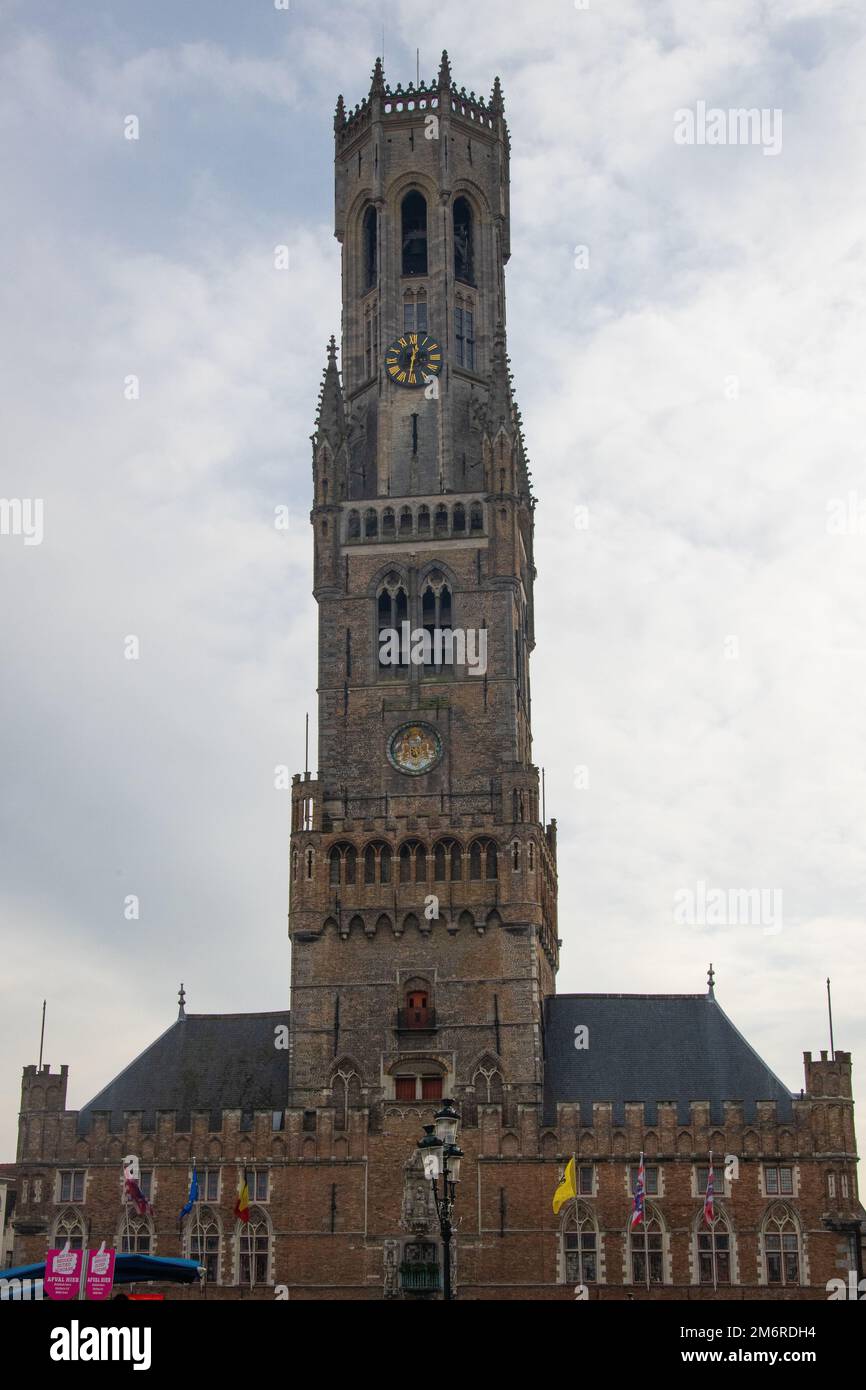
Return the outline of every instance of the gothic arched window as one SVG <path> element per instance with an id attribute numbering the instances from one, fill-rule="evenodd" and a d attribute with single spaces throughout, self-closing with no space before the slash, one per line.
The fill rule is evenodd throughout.
<path id="1" fill-rule="evenodd" d="M 143 1216 L 127 1213 L 122 1220 L 115 1244 L 120 1253 L 152 1254 L 152 1250 L 154 1234 L 153 1224 L 149 1215 Z"/>
<path id="2" fill-rule="evenodd" d="M 402 275 L 407 276 L 425 276 L 428 271 L 427 242 L 427 202 L 419 191 L 413 190 L 404 197 L 401 208 L 402 254 Z"/>
<path id="3" fill-rule="evenodd" d="M 378 534 L 378 514 L 374 508 L 368 508 L 365 514 L 365 536 L 369 538 L 375 538 Z"/>
<path id="4" fill-rule="evenodd" d="M 481 504 L 477 502 L 473 502 L 470 507 L 470 530 L 473 532 L 479 532 L 483 530 L 483 509 Z"/>
<path id="5" fill-rule="evenodd" d="M 419 508 L 418 515 L 418 531 L 419 535 L 429 535 L 430 531 L 430 514 L 428 505 L 423 505 Z"/>
<path id="6" fill-rule="evenodd" d="M 460 845 L 455 841 L 444 840 L 438 842 L 434 849 L 434 881 L 439 882 L 451 881 L 458 882 L 462 879 L 462 858 Z"/>
<path id="7" fill-rule="evenodd" d="M 406 883 L 411 882 L 422 883 L 426 882 L 426 851 L 423 845 L 416 841 L 411 841 L 403 843 L 399 852 L 400 874 L 400 883 Z"/>
<path id="8" fill-rule="evenodd" d="M 406 586 L 398 571 L 391 571 L 385 577 L 380 587 L 377 600 L 379 670 L 399 674 L 407 668 L 409 654 L 404 649 L 402 638 L 402 623 L 408 619 L 408 603 Z"/>
<path id="9" fill-rule="evenodd" d="M 592 1211 L 585 1203 L 572 1201 L 566 1209 L 561 1228 L 561 1242 L 565 1283 L 582 1284 L 598 1282 L 598 1231 Z"/>
<path id="10" fill-rule="evenodd" d="M 434 569 L 428 576 L 424 583 L 421 594 L 421 613 L 422 625 L 430 640 L 430 660 L 426 668 L 441 671 L 443 664 L 453 664 L 453 646 L 446 645 L 440 635 L 437 652 L 437 632 L 443 633 L 452 629 L 453 621 L 452 600 L 451 591 L 442 572 Z"/>
<path id="11" fill-rule="evenodd" d="M 73 1208 L 67 1208 L 58 1217 L 54 1227 L 53 1239 L 55 1248 L 62 1249 L 68 1241 L 71 1250 L 83 1250 L 85 1234 L 85 1225 L 82 1215 Z"/>
<path id="12" fill-rule="evenodd" d="M 411 534 L 413 527 L 413 519 L 410 507 L 403 507 L 400 512 L 399 527 L 400 534 Z"/>
<path id="13" fill-rule="evenodd" d="M 365 293 L 375 286 L 377 277 L 377 216 L 376 209 L 370 205 L 365 212 L 362 225 L 363 247 L 363 292 Z"/>
<path id="14" fill-rule="evenodd" d="M 238 1284 L 244 1287 L 269 1284 L 270 1280 L 270 1228 L 267 1216 L 259 1207 L 252 1207 L 249 1212 L 249 1221 L 245 1224 L 238 1221 L 235 1238 L 238 1278 Z"/>
<path id="15" fill-rule="evenodd" d="M 778 1203 L 768 1213 L 763 1224 L 763 1242 L 766 1265 L 766 1282 L 772 1285 L 799 1285 L 801 1264 L 799 1227 L 793 1213 L 784 1204 Z"/>
<path id="16" fill-rule="evenodd" d="M 358 539 L 360 536 L 360 518 L 359 513 L 355 510 L 351 510 L 348 515 L 347 526 L 347 539 Z"/>
<path id="17" fill-rule="evenodd" d="M 644 1221 L 636 1226 L 629 1226 L 629 1267 L 632 1284 L 645 1284 L 647 1280 L 647 1256 L 649 1263 L 649 1283 L 654 1284 L 664 1284 L 664 1264 L 663 1231 L 661 1220 L 655 1208 L 645 1205 Z"/>
<path id="18" fill-rule="evenodd" d="M 348 1129 L 349 1108 L 359 1106 L 361 1099 L 361 1087 L 360 1078 L 353 1064 L 347 1058 L 340 1061 L 330 1080 L 335 1111 L 335 1128 L 341 1130 Z"/>
<path id="19" fill-rule="evenodd" d="M 198 1264 L 205 1267 L 207 1282 L 214 1284 L 219 1283 L 219 1263 L 221 1240 L 221 1227 L 218 1213 L 208 1206 L 195 1207 L 185 1219 L 185 1257 L 196 1260 Z"/>
<path id="20" fill-rule="evenodd" d="M 470 205 L 465 197 L 458 197 L 453 204 L 454 268 L 455 279 L 474 285 L 474 267 L 472 214 Z"/>
<path id="21" fill-rule="evenodd" d="M 731 1269 L 731 1236 L 727 1218 L 723 1212 L 717 1209 L 715 1220 L 709 1225 L 705 1224 L 703 1208 L 698 1217 L 697 1244 L 697 1262 L 699 1283 L 705 1285 L 731 1284 L 732 1280 Z"/>

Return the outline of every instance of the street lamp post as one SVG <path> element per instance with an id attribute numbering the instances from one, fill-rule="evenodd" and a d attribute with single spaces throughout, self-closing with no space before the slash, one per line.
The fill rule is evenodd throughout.
<path id="1" fill-rule="evenodd" d="M 445 1100 L 434 1118 L 434 1124 L 424 1126 L 424 1136 L 419 1142 L 425 1177 L 430 1179 L 443 1247 L 443 1296 L 446 1301 L 452 1300 L 451 1260 L 452 1216 L 463 1153 L 456 1143 L 459 1118 L 450 1100 Z"/>

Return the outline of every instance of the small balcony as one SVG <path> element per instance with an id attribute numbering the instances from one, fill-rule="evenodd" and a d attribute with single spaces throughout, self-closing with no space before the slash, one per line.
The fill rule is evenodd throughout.
<path id="1" fill-rule="evenodd" d="M 408 1293 L 437 1293 L 441 1288 L 440 1268 L 438 1263 L 428 1263 L 404 1262 L 399 1269 L 401 1291 Z"/>
<path id="2" fill-rule="evenodd" d="M 428 1032 L 435 1031 L 437 1027 L 435 1009 L 426 1007 L 406 1007 L 397 1009 L 397 1021 L 396 1028 L 398 1032 Z"/>

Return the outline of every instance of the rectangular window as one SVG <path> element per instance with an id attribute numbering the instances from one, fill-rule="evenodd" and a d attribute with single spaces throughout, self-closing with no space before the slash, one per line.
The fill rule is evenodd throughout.
<path id="1" fill-rule="evenodd" d="M 395 1077 L 395 1095 L 397 1100 L 414 1100 L 416 1096 L 416 1077 Z"/>
<path id="2" fill-rule="evenodd" d="M 849 1186 L 847 1174 L 841 1174 L 841 1193 L 843 1199 L 847 1200 L 849 1196 Z"/>
<path id="3" fill-rule="evenodd" d="M 426 301 L 418 301 L 416 308 L 416 326 L 418 330 L 426 332 L 428 327 L 427 320 L 427 306 Z"/>
<path id="4" fill-rule="evenodd" d="M 583 1165 L 579 1167 L 579 1191 L 581 1195 L 592 1195 L 593 1191 L 593 1165 Z"/>
<path id="5" fill-rule="evenodd" d="M 60 1202 L 83 1202 L 85 1189 L 85 1170 L 66 1170 L 60 1172 Z"/>
<path id="6" fill-rule="evenodd" d="M 149 1170 L 141 1169 L 139 1183 L 140 1190 L 147 1201 L 152 1201 L 152 1193 L 153 1171 Z"/>
<path id="7" fill-rule="evenodd" d="M 475 365 L 474 342 L 474 316 L 472 311 L 467 309 L 464 314 L 465 356 L 465 364 L 468 369 L 474 370 Z"/>
<path id="8" fill-rule="evenodd" d="M 706 1192 L 709 1172 L 709 1165 L 698 1165 L 696 1171 L 696 1187 L 697 1195 L 704 1196 Z M 724 1192 L 724 1172 L 723 1168 L 714 1167 L 714 1175 L 713 1188 L 716 1195 Z"/>
<path id="9" fill-rule="evenodd" d="M 201 1201 L 219 1202 L 220 1174 L 220 1169 L 210 1169 L 203 1172 L 199 1181 L 199 1197 Z"/>
<path id="10" fill-rule="evenodd" d="M 645 1166 L 645 1195 L 657 1195 L 659 1190 L 658 1185 L 658 1180 L 659 1170 L 657 1166 Z M 630 1189 L 633 1196 L 636 1188 L 639 1169 L 638 1165 L 631 1166 Z"/>
<path id="11" fill-rule="evenodd" d="M 457 364 L 463 367 L 464 363 L 464 317 L 462 308 L 458 307 L 455 311 L 456 356 Z"/>
<path id="12" fill-rule="evenodd" d="M 798 1239 L 796 1235 L 767 1234 L 765 1241 L 768 1284 L 799 1284 L 799 1254 Z"/>
<path id="13" fill-rule="evenodd" d="M 248 1187 L 250 1202 L 267 1202 L 269 1198 L 269 1170 L 265 1169 L 247 1170 L 245 1175 Z"/>
<path id="14" fill-rule="evenodd" d="M 714 1284 L 714 1278 L 716 1284 L 730 1284 L 730 1264 L 729 1237 L 726 1233 L 718 1232 L 703 1232 L 698 1235 L 699 1267 L 699 1276 L 701 1284 Z M 715 1264 L 713 1243 L 715 1237 Z"/>
<path id="15" fill-rule="evenodd" d="M 405 300 L 403 307 L 403 329 L 404 333 L 410 332 L 415 328 L 414 317 L 414 302 L 411 300 Z"/>
<path id="16" fill-rule="evenodd" d="M 649 1265 L 649 1283 L 663 1284 L 663 1255 L 661 1234 L 650 1234 L 645 1245 L 640 1235 L 633 1235 L 632 1264 L 633 1283 L 637 1284 L 646 1283 L 646 1254 L 648 1245 Z"/>
<path id="17" fill-rule="evenodd" d="M 251 1257 L 253 1262 L 253 1284 L 266 1284 L 268 1277 L 268 1237 L 266 1233 L 242 1235 L 240 1239 L 240 1285 L 247 1287 L 251 1284 L 251 1273 L 250 1269 Z"/>
<path id="18" fill-rule="evenodd" d="M 429 1100 L 438 1099 L 442 1099 L 442 1078 L 439 1076 L 426 1076 L 422 1078 L 422 1099 Z"/>
<path id="19" fill-rule="evenodd" d="M 566 1232 L 565 1239 L 566 1267 L 566 1283 L 597 1283 L 596 1238 L 595 1232 L 588 1231 Z"/>
<path id="20" fill-rule="evenodd" d="M 768 1166 L 764 1168 L 765 1182 L 765 1190 L 768 1195 L 792 1195 L 794 1190 L 793 1183 L 793 1169 L 789 1166 L 780 1167 Z"/>
<path id="21" fill-rule="evenodd" d="M 831 1198 L 835 1198 L 836 1192 L 836 1182 L 834 1173 L 827 1173 L 827 1186 L 828 1196 Z"/>

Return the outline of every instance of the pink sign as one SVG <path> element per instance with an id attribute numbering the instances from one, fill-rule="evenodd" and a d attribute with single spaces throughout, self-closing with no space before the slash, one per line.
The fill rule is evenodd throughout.
<path id="1" fill-rule="evenodd" d="M 83 1254 L 81 1250 L 56 1249 L 47 1251 L 43 1289 L 50 1300 L 68 1300 L 77 1298 L 79 1293 Z"/>
<path id="2" fill-rule="evenodd" d="M 97 1251 L 88 1251 L 88 1256 L 86 1278 L 86 1298 L 101 1300 L 108 1298 L 112 1288 L 116 1253 L 114 1249 L 105 1251 L 104 1246 Z"/>

